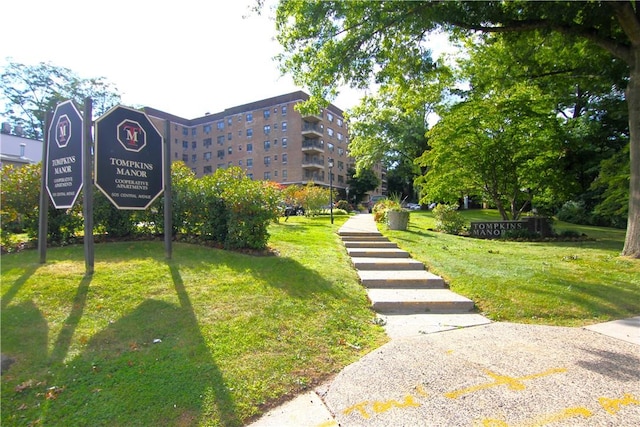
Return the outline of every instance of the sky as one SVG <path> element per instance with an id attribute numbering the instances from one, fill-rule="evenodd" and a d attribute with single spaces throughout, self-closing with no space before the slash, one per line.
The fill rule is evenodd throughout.
<path id="1" fill-rule="evenodd" d="M 260 16 L 248 9 L 256 0 L 106 0 L 14 0 L 3 2 L 0 29 L 0 67 L 11 61 L 32 65 L 43 62 L 70 69 L 82 78 L 102 77 L 114 84 L 121 95 L 123 105 L 153 107 L 184 118 L 191 119 L 247 103 L 303 89 L 295 86 L 290 76 L 282 76 L 273 57 L 282 50 L 275 38 L 274 13 L 267 10 Z M 343 110 L 356 106 L 363 93 L 347 89 L 332 103 Z M 276 0 L 267 0 L 267 6 L 273 6 Z"/>

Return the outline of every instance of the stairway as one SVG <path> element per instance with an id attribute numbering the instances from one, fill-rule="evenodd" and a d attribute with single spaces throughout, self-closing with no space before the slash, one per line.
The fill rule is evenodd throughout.
<path id="1" fill-rule="evenodd" d="M 489 320 L 478 314 L 472 312 L 474 305 L 473 301 L 447 289 L 442 278 L 427 271 L 423 263 L 411 258 L 409 253 L 400 249 L 381 234 L 373 221 L 372 215 L 361 214 L 350 218 L 338 232 L 367 293 L 372 309 L 379 315 L 389 335 L 393 338 L 488 323 Z"/>

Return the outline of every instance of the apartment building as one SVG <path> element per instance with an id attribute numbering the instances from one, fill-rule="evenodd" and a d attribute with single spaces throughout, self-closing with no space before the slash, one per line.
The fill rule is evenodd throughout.
<path id="1" fill-rule="evenodd" d="M 318 115 L 302 115 L 294 108 L 296 104 L 308 99 L 309 95 L 301 91 L 290 93 L 226 109 L 221 112 L 193 119 L 185 119 L 146 106 L 145 111 L 159 131 L 165 133 L 165 121 L 169 121 L 172 161 L 183 161 L 199 176 L 213 173 L 216 169 L 237 166 L 243 169 L 249 177 L 258 180 L 270 180 L 284 185 L 313 183 L 329 187 L 330 159 L 334 162 L 331 170 L 334 188 L 343 194 L 347 186 L 347 171 L 354 163 L 348 152 L 348 130 L 342 110 L 331 104 Z"/>

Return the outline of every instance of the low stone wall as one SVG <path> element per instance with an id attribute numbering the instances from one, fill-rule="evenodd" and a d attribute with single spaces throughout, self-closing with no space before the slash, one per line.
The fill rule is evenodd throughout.
<path id="1" fill-rule="evenodd" d="M 526 230 L 531 233 L 537 233 L 542 237 L 546 237 L 552 235 L 551 225 L 549 219 L 545 217 L 527 217 L 526 219 L 514 221 L 471 221 L 470 237 L 494 239 L 502 237 L 507 231 L 518 230 Z"/>

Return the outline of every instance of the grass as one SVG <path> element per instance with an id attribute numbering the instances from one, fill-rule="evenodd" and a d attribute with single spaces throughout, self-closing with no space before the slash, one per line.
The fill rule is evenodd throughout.
<path id="1" fill-rule="evenodd" d="M 1 309 L 2 352 L 16 361 L 2 377 L 2 425 L 99 425 L 120 426 L 151 425 L 206 425 L 241 426 L 287 397 L 321 382 L 388 340 L 381 327 L 375 325 L 364 291 L 335 232 L 345 219 L 338 217 L 332 227 L 327 217 L 308 218 L 294 217 L 272 226 L 270 246 L 279 256 L 254 256 L 185 244 L 174 244 L 173 260 L 165 260 L 162 242 L 126 242 L 95 245 L 95 274 L 85 277 L 82 245 L 47 250 L 47 264 L 39 264 L 37 250 L 2 256 Z"/>
<path id="2" fill-rule="evenodd" d="M 405 231 L 391 231 L 381 226 L 381 231 L 415 258 L 425 263 L 431 271 L 442 276 L 448 283 L 452 290 L 474 300 L 479 311 L 496 321 L 569 326 L 581 326 L 599 322 L 640 315 L 640 260 L 620 257 L 624 241 L 625 230 L 575 225 L 559 222 L 554 225 L 557 232 L 570 229 L 587 235 L 592 239 L 584 241 L 522 242 L 475 239 L 432 232 L 435 222 L 430 212 L 418 211 L 411 214 L 409 229 Z M 489 210 L 461 211 L 467 220 L 498 220 L 497 212 Z"/>

